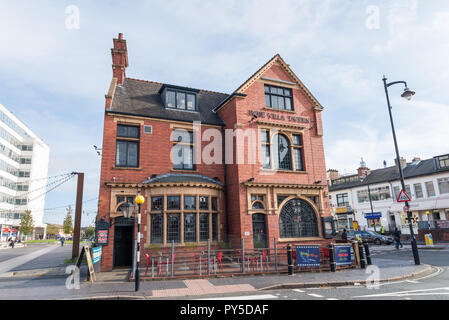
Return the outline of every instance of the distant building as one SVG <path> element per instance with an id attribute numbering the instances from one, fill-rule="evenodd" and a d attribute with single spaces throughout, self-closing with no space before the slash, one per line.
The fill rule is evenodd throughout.
<path id="1" fill-rule="evenodd" d="M 31 210 L 35 226 L 41 230 L 45 225 L 42 220 L 44 215 L 45 193 L 46 179 L 48 170 L 49 154 L 49 146 L 38 137 L 21 121 L 12 113 L 2 105 L 0 103 L 0 233 L 0 239 L 4 240 L 10 236 L 14 237 L 18 236 L 18 228 L 20 224 L 20 220 L 27 209 Z"/>
<path id="2" fill-rule="evenodd" d="M 383 225 L 387 230 L 392 230 L 396 227 L 401 230 L 403 234 L 410 234 L 407 215 L 404 211 L 404 203 L 398 203 L 397 199 L 402 188 L 397 165 L 388 167 L 384 163 L 384 168 L 371 170 L 363 163 L 358 170 L 357 174 L 342 176 L 338 176 L 338 170 L 328 170 L 328 178 L 331 213 L 336 221 L 339 230 L 357 228 L 361 229 L 374 230 L 374 223 L 378 232 Z M 449 154 L 447 154 L 424 160 L 415 157 L 412 162 L 407 163 L 405 159 L 401 158 L 401 165 L 403 169 L 406 187 L 405 193 L 412 199 L 409 203 L 412 214 L 412 221 L 415 233 L 417 234 L 420 223 L 430 221 L 431 226 L 437 228 L 448 224 L 445 220 L 449 220 Z M 371 212 L 370 195 L 373 209 Z"/>

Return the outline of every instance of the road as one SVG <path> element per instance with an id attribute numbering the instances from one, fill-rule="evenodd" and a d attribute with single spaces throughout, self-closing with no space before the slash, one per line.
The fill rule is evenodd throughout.
<path id="1" fill-rule="evenodd" d="M 401 281 L 379 283 L 377 287 L 375 282 L 371 282 L 371 288 L 364 283 L 357 285 L 342 287 L 330 287 L 256 291 L 227 294 L 198 296 L 198 298 L 205 299 L 246 300 L 374 300 L 449 300 L 449 245 L 443 250 L 420 250 L 421 263 L 433 266 L 432 271 L 427 274 Z M 85 282 L 80 285 L 83 290 L 67 290 L 66 285 L 67 274 L 23 277 L 0 277 L 0 299 L 42 299 L 79 298 L 85 296 L 95 288 L 104 287 L 106 293 L 107 284 L 99 284 L 91 285 Z M 31 245 L 26 248 L 19 248 L 0 250 L 0 270 L 9 268 L 8 272 L 59 267 L 64 266 L 64 259 L 71 257 L 71 245 L 61 246 L 54 244 L 50 245 Z M 406 246 L 398 251 L 392 246 L 371 246 L 373 264 L 375 265 L 377 259 L 386 259 L 400 263 L 413 263 L 413 257 L 410 247 Z M 125 291 L 132 291 L 133 283 L 123 283 L 120 287 Z M 19 261 L 12 264 L 11 261 Z M 18 266 L 18 262 L 24 262 Z M 37 257 L 32 256 L 39 254 Z"/>
<path id="2" fill-rule="evenodd" d="M 363 283 L 355 286 L 310 288 L 300 289 L 269 290 L 255 294 L 248 295 L 236 294 L 223 297 L 224 295 L 203 297 L 200 299 L 223 300 L 337 300 L 449 300 L 449 247 L 443 250 L 419 250 L 421 262 L 433 266 L 431 273 L 401 281 L 378 283 L 377 287 L 373 281 L 369 287 Z M 388 259 L 402 261 L 414 262 L 412 253 L 409 246 L 405 246 L 404 249 L 397 250 L 391 246 L 372 246 L 372 253 L 373 264 L 375 265 L 376 258 Z"/>

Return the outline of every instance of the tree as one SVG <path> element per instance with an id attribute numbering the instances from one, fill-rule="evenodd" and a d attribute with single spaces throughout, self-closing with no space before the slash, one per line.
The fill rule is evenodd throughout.
<path id="1" fill-rule="evenodd" d="M 91 239 L 89 238 L 93 238 L 95 235 L 95 228 L 90 226 L 85 228 L 85 237 Z"/>
<path id="2" fill-rule="evenodd" d="M 30 210 L 26 210 L 22 218 L 21 218 L 19 230 L 21 234 L 27 236 L 32 234 L 34 229 L 34 221 Z"/>
<path id="3" fill-rule="evenodd" d="M 63 222 L 63 228 L 64 234 L 72 234 L 73 229 L 73 225 L 71 213 L 71 208 L 69 207 L 67 214 Z"/>

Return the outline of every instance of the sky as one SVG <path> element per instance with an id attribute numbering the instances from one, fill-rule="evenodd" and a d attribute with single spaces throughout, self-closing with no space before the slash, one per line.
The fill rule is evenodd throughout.
<path id="1" fill-rule="evenodd" d="M 278 52 L 323 106 L 324 143 L 327 169 L 337 169 L 342 174 L 355 173 L 362 157 L 371 169 L 394 164 L 395 152 L 382 79 L 384 75 L 391 81 L 405 81 L 416 94 L 410 102 L 399 97 L 405 87 L 401 85 L 390 86 L 389 91 L 400 154 L 408 160 L 416 156 L 423 159 L 449 153 L 449 98 L 447 86 L 449 78 L 449 2 L 445 0 L 388 0 L 379 1 L 327 0 L 163 1 L 12 1 L 0 0 L 0 103 L 10 110 L 50 146 L 49 176 L 75 171 L 85 173 L 84 199 L 82 226 L 92 224 L 96 213 L 101 159 L 92 146 L 101 147 L 105 99 L 112 76 L 111 57 L 112 40 L 121 32 L 127 40 L 129 63 L 126 73 L 129 77 L 227 93 L 232 92 Z M 61 223 L 66 213 L 65 206 L 76 203 L 76 178 L 47 194 L 44 222 Z"/>

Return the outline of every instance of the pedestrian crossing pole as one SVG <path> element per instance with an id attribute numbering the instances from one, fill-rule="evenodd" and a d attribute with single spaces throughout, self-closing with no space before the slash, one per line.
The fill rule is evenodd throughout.
<path id="1" fill-rule="evenodd" d="M 135 272 L 135 289 L 136 293 L 139 289 L 140 285 L 140 274 L 139 270 L 140 262 L 140 244 L 141 236 L 140 232 L 141 216 L 141 205 L 145 202 L 145 198 L 141 195 L 136 196 L 136 202 L 138 206 L 137 227 L 137 247 L 136 260 L 137 260 Z"/>

